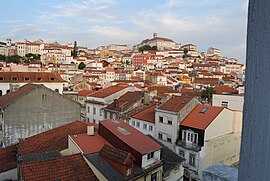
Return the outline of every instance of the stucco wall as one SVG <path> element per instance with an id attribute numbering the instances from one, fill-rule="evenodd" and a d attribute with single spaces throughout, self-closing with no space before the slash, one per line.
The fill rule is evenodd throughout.
<path id="1" fill-rule="evenodd" d="M 80 105 L 74 101 L 64 97 L 58 93 L 49 89 L 43 87 L 39 87 L 28 94 L 17 100 L 4 109 L 4 140 L 5 146 L 18 142 L 18 139 L 28 137 L 45 131 L 80 119 Z M 46 99 L 42 99 L 42 95 L 46 95 Z"/>

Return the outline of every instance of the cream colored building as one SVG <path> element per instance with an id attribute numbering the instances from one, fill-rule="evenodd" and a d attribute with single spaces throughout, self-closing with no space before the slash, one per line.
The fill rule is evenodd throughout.
<path id="1" fill-rule="evenodd" d="M 206 168 L 215 163 L 222 163 L 227 165 L 231 165 L 239 161 L 241 137 L 242 123 L 242 112 L 238 111 L 233 111 L 223 107 L 219 107 L 209 106 L 198 104 L 193 110 L 183 121 L 180 125 L 179 140 L 177 141 L 178 153 L 186 159 L 184 166 L 184 178 L 191 180 L 202 180 L 202 170 Z"/>

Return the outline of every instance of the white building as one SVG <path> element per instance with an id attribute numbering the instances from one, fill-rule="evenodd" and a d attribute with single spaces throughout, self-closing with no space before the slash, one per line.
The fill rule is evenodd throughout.
<path id="1" fill-rule="evenodd" d="M 129 122 L 130 125 L 146 135 L 150 135 L 154 137 L 155 133 L 155 110 L 157 106 L 158 105 L 151 105 L 153 106 L 148 107 L 145 109 L 132 116 Z"/>
<path id="2" fill-rule="evenodd" d="M 0 95 L 4 95 L 7 93 L 15 91 L 18 89 L 22 86 L 28 83 L 38 84 L 42 84 L 48 88 L 52 90 L 56 91 L 62 94 L 63 90 L 63 88 L 67 86 L 67 82 L 62 79 L 58 73 L 48 72 L 0 72 Z"/>
<path id="3" fill-rule="evenodd" d="M 244 97 L 244 95 L 240 94 L 233 94 L 229 95 L 221 94 L 213 94 L 213 96 L 212 101 L 213 101 L 212 105 L 215 106 L 225 107 L 232 110 L 243 111 Z"/>
<path id="4" fill-rule="evenodd" d="M 173 96 L 167 101 L 160 106 L 156 108 L 155 117 L 155 135 L 154 137 L 158 139 L 160 141 L 166 146 L 172 150 L 176 152 L 176 142 L 178 138 L 179 126 L 179 125 L 182 121 L 199 102 L 194 98 L 190 97 Z"/>
<path id="5" fill-rule="evenodd" d="M 179 135 L 179 139 L 177 142 L 177 149 L 179 154 L 186 159 L 184 166 L 184 180 L 202 180 L 202 170 L 206 168 L 215 163 L 223 163 L 227 165 L 231 165 L 239 161 L 241 137 L 242 121 L 242 112 L 238 111 L 233 111 L 223 107 L 219 107 L 209 106 L 198 104 L 186 118 L 182 122 L 180 125 Z"/>
<path id="6" fill-rule="evenodd" d="M 104 118 L 103 108 L 110 104 L 116 99 L 125 94 L 126 92 L 131 91 L 138 91 L 140 90 L 135 87 L 131 87 L 126 85 L 116 85 L 101 90 L 94 93 L 89 96 L 87 96 L 86 105 L 86 119 L 89 123 L 90 122 L 98 124 L 100 120 L 103 120 Z"/>

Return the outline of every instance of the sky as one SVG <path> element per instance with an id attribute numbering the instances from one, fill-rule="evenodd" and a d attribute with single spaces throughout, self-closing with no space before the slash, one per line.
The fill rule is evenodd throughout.
<path id="1" fill-rule="evenodd" d="M 39 39 L 49 42 L 57 41 L 64 44 L 71 42 L 77 41 L 79 46 L 86 46 L 89 48 L 95 48 L 102 45 L 115 44 L 126 44 L 135 45 L 147 38 L 151 38 L 155 32 L 161 37 L 169 38 L 180 44 L 186 44 L 191 43 L 197 45 L 199 51 L 206 51 L 208 47 L 220 48 L 222 56 L 237 58 L 239 62 L 245 63 L 245 51 L 247 19 L 248 0 L 37 0 L 9 0 L 1 2 L 0 31 L 0 41 L 4 41 L 10 37 L 14 42 L 26 39 L 33 41 Z"/>

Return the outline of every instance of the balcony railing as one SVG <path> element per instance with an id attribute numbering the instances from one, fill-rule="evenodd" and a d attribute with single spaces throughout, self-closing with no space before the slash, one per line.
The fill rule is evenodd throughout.
<path id="1" fill-rule="evenodd" d="M 184 140 L 177 140 L 176 144 L 179 146 L 189 150 L 198 151 L 196 152 L 201 151 L 201 146 L 198 145 L 198 144 L 187 142 Z"/>

